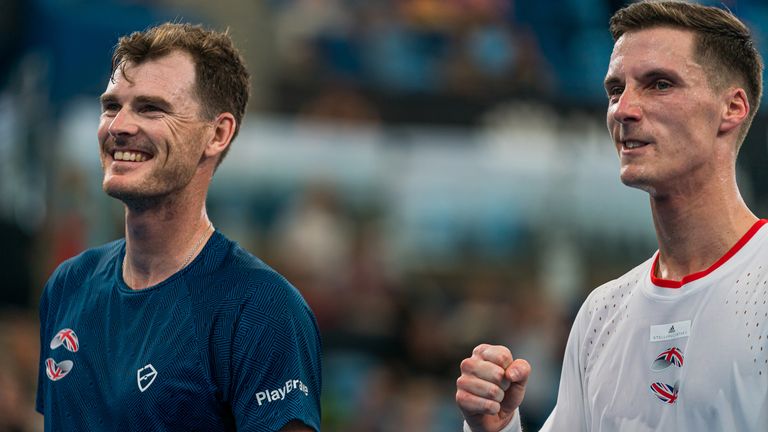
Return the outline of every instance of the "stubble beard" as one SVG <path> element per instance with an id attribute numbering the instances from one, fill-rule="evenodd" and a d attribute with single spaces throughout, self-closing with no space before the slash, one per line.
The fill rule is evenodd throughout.
<path id="1" fill-rule="evenodd" d="M 194 173 L 194 169 L 186 170 L 181 165 L 158 172 L 151 172 L 148 178 L 144 178 L 137 184 L 132 184 L 125 187 L 118 187 L 110 186 L 104 181 L 103 189 L 107 195 L 120 201 L 129 209 L 136 212 L 142 212 L 165 207 L 172 207 L 182 189 L 189 184 Z"/>

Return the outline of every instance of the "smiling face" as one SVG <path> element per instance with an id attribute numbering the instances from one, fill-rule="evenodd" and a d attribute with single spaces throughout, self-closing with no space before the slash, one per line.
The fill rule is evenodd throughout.
<path id="1" fill-rule="evenodd" d="M 665 27 L 657 27 L 625 33 L 617 40 L 610 61 L 605 83 L 608 96 L 607 125 L 621 162 L 621 179 L 626 185 L 646 190 L 654 194 L 663 194 L 674 189 L 697 187 L 712 176 L 713 167 L 723 105 L 722 99 L 711 87 L 704 68 L 694 58 L 695 34 L 689 31 Z"/>
<path id="2" fill-rule="evenodd" d="M 211 124 L 200 118 L 201 109 L 194 92 L 195 78 L 194 63 L 189 55 L 180 51 L 174 51 L 168 55 L 138 64 L 127 64 L 123 71 L 119 67 L 101 98 L 102 110 L 98 134 L 102 167 L 104 172 L 103 187 L 108 194 L 127 203 L 134 203 L 166 197 L 185 188 L 192 180 L 211 134 Z"/>

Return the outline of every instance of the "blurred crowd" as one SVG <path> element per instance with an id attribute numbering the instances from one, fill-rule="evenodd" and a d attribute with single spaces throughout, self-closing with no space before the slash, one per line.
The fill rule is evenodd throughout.
<path id="1" fill-rule="evenodd" d="M 333 105 L 334 109 L 322 110 L 326 117 L 368 121 L 381 119 L 387 122 L 455 123 L 464 124 L 475 122 L 479 113 L 502 100 L 512 97 L 551 98 L 556 94 L 563 104 L 602 102 L 599 77 L 611 40 L 604 27 L 612 5 L 602 0 L 556 2 L 553 7 L 541 8 L 531 3 L 506 0 L 438 0 L 362 1 L 348 0 L 328 1 L 306 0 L 291 1 L 273 0 L 278 67 L 279 110 L 317 115 L 319 106 Z"/>
<path id="2" fill-rule="evenodd" d="M 576 106 L 601 110 L 606 102 L 602 83 L 613 42 L 607 28 L 609 17 L 628 0 L 553 0 L 544 7 L 535 2 L 506 0 L 270 0 L 273 15 L 277 90 L 274 109 L 286 112 L 304 112 L 316 116 L 320 105 L 326 118 L 369 121 L 474 124 L 488 108 L 510 98 L 542 101 L 559 106 Z M 765 41 L 760 24 L 768 21 L 768 8 L 759 0 L 699 1 L 729 7 L 755 28 L 757 41 Z"/>
<path id="3" fill-rule="evenodd" d="M 94 107 L 109 70 L 109 51 L 119 35 L 166 19 L 207 21 L 216 27 L 230 27 L 255 73 L 252 119 L 267 115 L 286 119 L 281 128 L 294 131 L 319 122 L 340 130 L 359 124 L 417 152 L 424 147 L 427 159 L 468 136 L 502 132 L 527 139 L 531 128 L 551 135 L 553 145 L 576 129 L 581 137 L 602 136 L 603 76 L 612 44 L 606 27 L 610 14 L 626 2 L 618 0 L 555 0 L 544 6 L 535 2 L 500 0 L 221 0 L 214 6 L 204 0 L 69 0 L 6 0 L 0 8 L 0 209 L 0 431 L 41 431 L 42 419 L 34 411 L 38 343 L 36 305 L 44 282 L 58 263 L 88 247 L 122 235 L 121 208 L 102 196 L 92 165 L 84 169 L 61 141 L 76 100 L 86 97 Z M 404 198 L 349 181 L 342 185 L 325 175 L 307 176 L 290 189 L 270 189 L 270 185 L 243 183 L 235 190 L 212 189 L 208 209 L 216 226 L 281 272 L 302 292 L 318 318 L 324 345 L 323 431 L 457 431 L 462 420 L 453 400 L 459 363 L 480 342 L 504 344 L 535 366 L 523 407 L 526 430 L 537 430 L 554 404 L 564 343 L 577 308 L 588 291 L 651 255 L 653 238 L 612 236 L 623 227 L 601 236 L 552 223 L 572 217 L 553 205 L 560 199 L 580 211 L 603 212 L 601 206 L 572 205 L 583 197 L 532 197 L 504 206 L 495 201 L 507 195 L 490 196 L 489 215 L 469 201 L 460 216 L 451 200 L 471 200 L 473 191 L 446 191 L 439 201 L 417 189 Z M 768 162 L 765 125 L 758 120 L 744 150 L 744 184 L 754 208 L 768 210 Z M 425 238 L 394 213 L 393 199 L 419 200 L 421 209 L 441 215 L 423 222 L 438 225 L 429 248 L 414 245 Z M 759 31 L 768 20 L 768 8 L 757 1 L 722 1 Z M 395 124 L 437 127 L 439 142 L 420 143 Z M 538 163 L 557 170 L 557 160 L 531 160 L 530 149 L 520 146 L 510 150 L 519 170 Z M 538 220 L 520 220 L 506 209 L 538 207 L 549 202 Z M 547 108 L 505 111 L 510 101 L 533 101 Z M 472 187 L 511 189 L 527 186 L 499 184 L 490 179 L 472 182 Z M 572 148 L 559 152 L 581 164 L 591 163 Z M 459 171 L 434 169 L 438 174 L 462 184 Z M 396 180 L 404 173 L 396 169 L 372 174 Z M 225 160 L 221 174 L 226 177 L 227 165 L 243 161 Z M 234 146 L 246 146 L 247 130 Z M 95 128 L 92 142 L 84 145 L 95 153 Z M 226 193 L 237 194 L 235 207 Z M 563 176 L 563 184 L 580 181 Z"/>

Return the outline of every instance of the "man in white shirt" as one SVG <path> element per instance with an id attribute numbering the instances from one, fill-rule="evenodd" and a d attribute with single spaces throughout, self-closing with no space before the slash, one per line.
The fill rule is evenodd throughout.
<path id="1" fill-rule="evenodd" d="M 617 12 L 610 21 L 615 43 L 604 85 L 608 96 L 607 125 L 619 157 L 621 182 L 648 192 L 660 251 L 639 267 L 593 291 L 580 309 L 567 343 L 556 407 L 542 429 L 546 431 L 765 431 L 768 426 L 768 227 L 749 210 L 738 191 L 735 172 L 737 154 L 761 100 L 763 65 L 747 27 L 723 9 L 678 2 L 637 2 Z M 524 359 L 515 359 L 507 347 L 482 344 L 462 364 L 455 398 L 466 420 L 464 428 L 475 432 L 520 431 L 519 412 L 531 366 Z"/>

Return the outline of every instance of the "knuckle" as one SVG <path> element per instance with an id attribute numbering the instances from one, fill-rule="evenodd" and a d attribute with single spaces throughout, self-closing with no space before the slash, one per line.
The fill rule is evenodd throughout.
<path id="1" fill-rule="evenodd" d="M 463 410 L 467 411 L 471 411 L 477 408 L 472 405 L 472 399 L 469 394 L 463 391 L 457 391 L 455 397 L 457 405 Z"/>
<path id="2" fill-rule="evenodd" d="M 496 386 L 494 385 L 490 385 L 486 386 L 486 389 L 484 397 L 487 399 L 491 399 L 495 400 L 496 396 Z"/>
<path id="3" fill-rule="evenodd" d="M 503 401 L 504 395 L 504 391 L 500 388 L 498 386 L 494 386 L 490 389 L 489 393 L 489 397 L 499 402 Z"/>
<path id="4" fill-rule="evenodd" d="M 474 360 L 470 358 L 467 358 L 462 361 L 460 365 L 460 369 L 462 373 L 467 373 L 473 370 L 474 368 Z"/>
<path id="5" fill-rule="evenodd" d="M 503 369 L 497 368 L 496 370 L 495 368 L 493 375 L 493 379 L 495 384 L 501 384 L 503 381 L 505 377 L 505 372 Z"/>
<path id="6" fill-rule="evenodd" d="M 459 390 L 457 390 L 455 394 L 455 398 L 456 402 L 460 405 L 463 405 L 464 396 L 463 395 L 463 391 Z"/>
<path id="7" fill-rule="evenodd" d="M 485 351 L 486 351 L 489 346 L 488 344 L 481 344 L 477 346 L 476 346 L 474 350 L 473 351 L 473 355 L 480 355 Z"/>
<path id="8" fill-rule="evenodd" d="M 463 388 L 465 383 L 466 379 L 464 375 L 462 375 L 458 377 L 456 381 L 457 388 Z"/>

